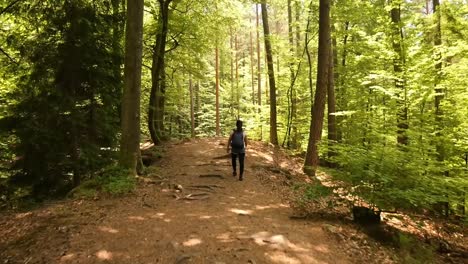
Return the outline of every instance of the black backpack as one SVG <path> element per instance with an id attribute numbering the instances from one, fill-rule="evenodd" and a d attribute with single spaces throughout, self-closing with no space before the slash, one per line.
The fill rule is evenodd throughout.
<path id="1" fill-rule="evenodd" d="M 231 143 L 231 147 L 234 148 L 239 149 L 243 149 L 244 147 L 244 133 L 242 132 L 235 131 L 232 136 Z"/>

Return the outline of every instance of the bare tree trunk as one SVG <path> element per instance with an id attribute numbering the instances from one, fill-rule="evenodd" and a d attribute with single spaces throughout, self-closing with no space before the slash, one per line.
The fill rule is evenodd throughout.
<path id="1" fill-rule="evenodd" d="M 258 112 L 260 116 L 260 140 L 262 140 L 263 136 L 263 129 L 261 119 L 261 108 L 262 104 L 261 97 L 262 99 L 261 84 L 261 64 L 260 43 L 260 39 L 259 18 L 259 11 L 258 4 L 256 4 L 256 31 L 257 37 L 256 41 L 257 43 L 257 85 L 258 85 L 257 89 L 257 93 L 258 99 L 257 98 L 258 106 Z"/>
<path id="2" fill-rule="evenodd" d="M 122 132 L 120 148 L 120 155 L 119 164 L 132 172 L 130 173 L 136 174 L 137 161 L 139 157 L 140 129 L 140 104 L 141 82 L 142 52 L 143 20 L 143 10 L 144 0 L 127 1 L 127 19 L 125 49 L 124 84 L 124 89 L 122 103 Z"/>
<path id="3" fill-rule="evenodd" d="M 295 149 L 299 148 L 298 136 L 297 123 L 296 121 L 297 117 L 297 90 L 293 88 L 292 93 L 292 121 L 293 119 L 292 126 L 292 148 Z M 302 59 L 303 54 L 301 54 L 301 44 L 300 46 L 301 39 L 300 22 L 301 2 L 296 0 L 295 5 L 295 9 L 296 37 L 295 35 L 296 41 L 296 56 L 300 59 Z M 298 75 L 300 74 L 300 69 L 298 68 L 297 76 Z"/>
<path id="4" fill-rule="evenodd" d="M 288 148 L 291 147 L 291 133 L 293 121 L 293 101 L 295 77 L 294 70 L 294 64 L 292 58 L 294 55 L 294 42 L 292 14 L 292 9 L 291 0 L 288 0 L 287 4 L 288 22 L 288 39 L 290 47 L 290 55 L 291 57 L 289 65 L 290 69 L 290 86 L 287 93 L 288 103 L 288 110 L 287 127 L 285 139 L 282 144 L 284 148 L 285 141 Z"/>
<path id="5" fill-rule="evenodd" d="M 219 51 L 218 46 L 216 43 L 215 54 L 215 86 L 216 92 L 215 90 L 216 102 L 216 106 L 215 104 L 216 112 L 216 136 L 219 136 L 220 134 L 220 124 L 219 105 Z"/>
<path id="6" fill-rule="evenodd" d="M 231 100 L 230 104 L 231 108 L 230 107 L 231 113 L 231 115 L 234 115 L 234 57 L 236 56 L 235 54 L 233 40 L 234 36 L 233 38 L 232 27 L 230 30 L 229 46 L 231 49 L 231 91 Z"/>
<path id="7" fill-rule="evenodd" d="M 262 0 L 261 4 L 262 10 L 262 16 L 264 33 L 265 43 L 265 50 L 267 57 L 267 63 L 269 80 L 270 98 L 270 143 L 276 146 L 278 145 L 277 128 L 276 100 L 276 89 L 274 72 L 272 50 L 270 40 L 270 36 L 268 22 L 268 15 L 267 11 L 266 0 Z"/>
<path id="8" fill-rule="evenodd" d="M 440 87 L 440 83 L 442 79 L 442 56 L 440 50 L 440 46 L 442 45 L 441 24 L 440 4 L 439 0 L 432 0 L 433 7 L 433 11 L 435 18 L 436 23 L 434 33 L 434 46 L 435 68 L 434 84 L 435 90 L 435 110 L 436 132 L 436 145 L 437 159 L 441 164 L 445 159 L 445 154 L 446 150 L 442 141 L 442 135 L 441 131 L 443 128 L 443 117 L 444 113 L 441 107 L 441 102 L 444 98 L 444 90 Z M 450 209 L 449 201 L 443 203 L 444 211 L 444 215 L 448 218 Z M 449 176 L 449 170 L 444 171 L 444 176 L 447 177 Z M 460 209 L 464 212 L 464 202 Z M 464 199 L 465 194 L 463 194 Z"/>
<path id="9" fill-rule="evenodd" d="M 333 53 L 334 57 L 335 70 L 334 71 L 335 75 L 335 80 L 338 84 L 337 91 L 336 89 L 337 95 L 337 103 L 339 109 L 346 109 L 345 100 L 345 90 L 344 88 L 345 82 L 344 78 L 340 78 L 338 74 L 336 68 L 338 67 L 338 63 L 337 48 L 336 39 L 332 39 L 334 40 L 333 44 L 336 52 Z M 345 21 L 345 34 L 343 40 L 343 50 L 340 67 L 340 71 L 344 71 L 346 68 L 347 45 L 349 25 L 349 21 Z M 343 136 L 343 131 L 340 125 L 345 118 L 342 116 L 337 116 L 336 121 L 338 129 L 337 130 L 337 141 L 341 143 Z"/>
<path id="10" fill-rule="evenodd" d="M 323 124 L 325 103 L 327 92 L 329 63 L 330 59 L 329 55 L 330 43 L 330 0 L 320 0 L 319 15 L 319 36 L 318 59 L 317 82 L 314 102 L 311 113 L 312 115 L 307 152 L 304 167 L 304 172 L 310 176 L 314 176 L 319 164 L 318 143 L 321 138 Z"/>
<path id="11" fill-rule="evenodd" d="M 255 82 L 254 63 L 254 59 L 253 44 L 253 40 L 252 31 L 251 29 L 249 33 L 250 39 L 250 60 L 251 80 L 252 98 L 252 104 L 255 105 Z M 249 23 L 250 21 L 250 25 L 252 25 L 252 20 L 250 17 Z"/>
<path id="12" fill-rule="evenodd" d="M 401 26 L 400 5 L 396 3 L 394 3 L 390 0 L 391 9 L 392 33 L 392 44 L 394 52 L 393 66 L 395 74 L 395 86 L 398 92 L 398 102 L 399 108 L 397 116 L 397 134 L 397 143 L 400 145 L 408 145 L 408 138 L 406 132 L 408 128 L 407 115 L 408 110 L 407 109 L 406 101 L 407 101 L 404 72 L 404 55 L 402 47 L 403 38 Z"/>
<path id="13" fill-rule="evenodd" d="M 334 70 L 334 54 L 333 45 L 331 45 L 330 48 L 329 60 L 328 83 L 328 97 L 327 95 L 328 101 L 328 144 L 329 148 L 328 153 L 328 158 L 331 159 L 335 156 L 335 152 L 332 149 L 334 145 L 337 140 L 336 123 L 336 116 L 334 115 L 336 111 L 335 96 L 334 77 L 335 79 Z M 334 163 L 330 160 L 329 163 L 330 167 L 334 167 Z"/>
<path id="14" fill-rule="evenodd" d="M 237 119 L 241 118 L 240 117 L 240 101 L 239 82 L 239 72 L 238 45 L 238 38 L 236 33 L 235 36 L 234 40 L 235 56 L 235 85 L 236 99 L 237 115 Z"/>
<path id="15" fill-rule="evenodd" d="M 195 125 L 194 106 L 194 96 L 192 79 L 192 75 L 190 73 L 189 78 L 189 84 L 190 102 L 190 108 L 191 126 L 191 137 L 194 138 L 195 136 Z"/>
<path id="16" fill-rule="evenodd" d="M 162 140 L 163 129 L 164 109 L 165 83 L 165 74 L 164 65 L 165 51 L 169 17 L 169 5 L 172 0 L 159 0 L 160 9 L 159 10 L 158 32 L 156 35 L 156 44 L 153 48 L 152 69 L 152 84 L 150 94 L 150 100 L 148 110 L 148 125 L 151 138 L 154 144 L 159 144 Z"/>

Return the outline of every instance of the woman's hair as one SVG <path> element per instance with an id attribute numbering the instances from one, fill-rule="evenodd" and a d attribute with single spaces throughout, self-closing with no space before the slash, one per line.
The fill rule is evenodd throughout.
<path id="1" fill-rule="evenodd" d="M 243 126 L 243 122 L 241 120 L 237 120 L 236 123 L 236 130 L 237 132 L 241 132 L 243 131 L 242 126 Z"/>

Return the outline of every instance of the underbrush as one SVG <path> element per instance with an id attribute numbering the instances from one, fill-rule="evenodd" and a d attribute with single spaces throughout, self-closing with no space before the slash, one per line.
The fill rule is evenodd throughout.
<path id="1" fill-rule="evenodd" d="M 104 194 L 114 196 L 123 195 L 131 192 L 135 189 L 136 185 L 136 179 L 130 172 L 123 168 L 119 166 L 114 165 L 106 168 L 100 173 L 94 177 L 88 180 L 84 181 L 81 185 L 74 189 L 69 193 L 69 196 L 76 197 L 92 198 L 97 196 L 99 194 Z"/>

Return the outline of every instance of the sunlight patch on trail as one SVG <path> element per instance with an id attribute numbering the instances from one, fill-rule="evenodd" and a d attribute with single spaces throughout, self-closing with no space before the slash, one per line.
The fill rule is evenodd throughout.
<path id="1" fill-rule="evenodd" d="M 239 215 L 250 215 L 254 212 L 251 210 L 245 210 L 232 208 L 230 209 L 229 210 L 229 211 L 235 213 Z"/>
<path id="2" fill-rule="evenodd" d="M 257 205 L 254 207 L 258 210 L 272 209 L 283 208 L 287 208 L 288 206 L 288 205 L 280 203 L 281 204 L 267 205 L 263 206 L 259 205 Z"/>
<path id="3" fill-rule="evenodd" d="M 216 236 L 216 238 L 222 242 L 226 242 L 225 243 L 229 242 L 233 242 L 235 240 L 231 237 L 231 233 L 227 232 L 225 233 L 223 233 Z"/>
<path id="4" fill-rule="evenodd" d="M 112 258 L 112 253 L 106 250 L 101 250 L 96 253 L 96 257 L 102 260 L 111 260 Z"/>
<path id="5" fill-rule="evenodd" d="M 67 254 L 63 256 L 60 258 L 60 262 L 65 262 L 71 260 L 75 258 L 75 254 L 74 253 L 71 253 Z"/>
<path id="6" fill-rule="evenodd" d="M 268 258 L 274 263 L 295 264 L 302 264 L 302 263 L 298 258 L 289 256 L 284 252 L 276 251 L 274 252 L 269 252 L 265 253 Z"/>
<path id="7" fill-rule="evenodd" d="M 213 218 L 213 216 L 205 215 L 198 217 L 201 219 L 209 219 Z"/>
<path id="8" fill-rule="evenodd" d="M 198 238 L 191 238 L 187 240 L 182 243 L 184 246 L 189 247 L 195 246 L 201 244 L 202 242 L 202 240 Z"/>
<path id="9" fill-rule="evenodd" d="M 133 220 L 141 221 L 146 220 L 144 217 L 140 216 L 129 216 L 128 219 Z"/>
<path id="10" fill-rule="evenodd" d="M 99 229 L 100 230 L 104 232 L 115 234 L 119 232 L 119 231 L 110 227 L 104 226 L 100 226 Z"/>

